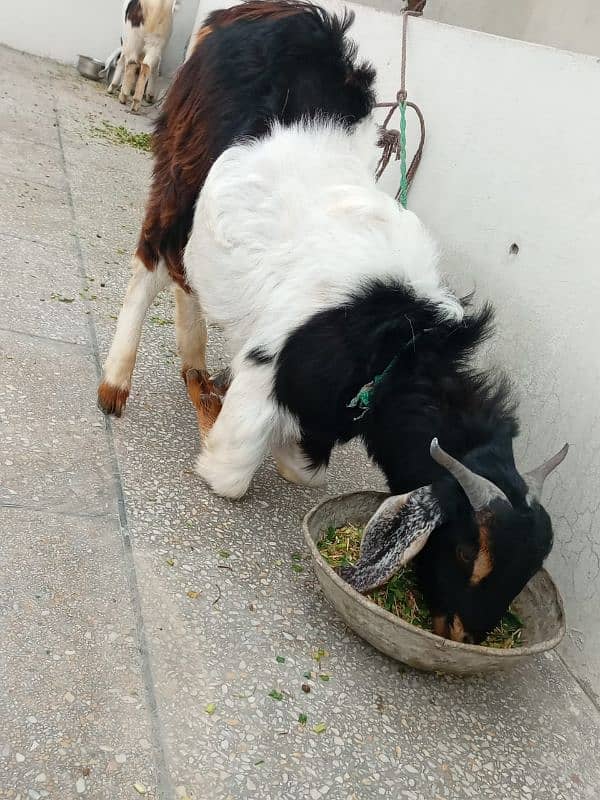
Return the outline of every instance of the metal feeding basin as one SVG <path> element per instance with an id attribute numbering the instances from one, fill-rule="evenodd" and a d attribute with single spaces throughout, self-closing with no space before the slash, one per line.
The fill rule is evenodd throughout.
<path id="1" fill-rule="evenodd" d="M 99 73 L 104 67 L 104 63 L 88 56 L 79 55 L 78 59 L 77 68 L 80 74 L 85 77 L 92 80 L 99 81 L 100 77 Z"/>
<path id="2" fill-rule="evenodd" d="M 338 528 L 350 523 L 363 527 L 388 494 L 370 491 L 342 495 L 325 500 L 312 509 L 304 519 L 303 528 L 306 541 L 311 553 L 318 580 L 326 597 L 347 625 L 376 648 L 387 655 L 418 669 L 464 675 L 493 671 L 510 667 L 557 646 L 566 630 L 563 606 L 559 591 L 547 571 L 543 569 L 537 573 L 511 605 L 523 622 L 522 646 L 509 649 L 500 649 L 455 642 L 438 636 L 408 623 L 374 603 L 347 584 L 327 563 L 320 554 L 317 545 L 330 527 Z"/>

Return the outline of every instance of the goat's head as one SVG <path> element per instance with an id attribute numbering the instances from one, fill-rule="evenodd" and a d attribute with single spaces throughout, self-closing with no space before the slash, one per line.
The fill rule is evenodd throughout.
<path id="1" fill-rule="evenodd" d="M 359 560 L 355 567 L 345 568 L 342 576 L 362 593 L 384 584 L 404 565 L 419 554 L 415 563 L 420 585 L 432 614 L 434 633 L 460 642 L 480 643 L 498 623 L 512 601 L 541 567 L 552 546 L 552 528 L 549 516 L 540 503 L 543 484 L 548 474 L 563 461 L 568 449 L 567 444 L 553 457 L 536 469 L 521 476 L 514 466 L 512 455 L 502 464 L 496 451 L 486 456 L 485 449 L 468 455 L 462 464 L 444 451 L 435 438 L 431 445 L 431 455 L 449 474 L 434 484 L 403 495 L 389 497 L 375 513 L 365 528 Z"/>

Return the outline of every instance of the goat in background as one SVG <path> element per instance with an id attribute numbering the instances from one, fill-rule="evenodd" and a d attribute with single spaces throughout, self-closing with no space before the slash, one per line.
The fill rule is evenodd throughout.
<path id="1" fill-rule="evenodd" d="M 171 36 L 173 16 L 177 8 L 177 0 L 125 0 L 123 7 L 123 28 L 121 49 L 112 80 L 107 90 L 112 95 L 120 86 L 119 101 L 124 105 L 133 92 L 131 111 L 137 114 L 144 96 L 149 103 L 155 102 L 156 86 L 163 51 Z"/>

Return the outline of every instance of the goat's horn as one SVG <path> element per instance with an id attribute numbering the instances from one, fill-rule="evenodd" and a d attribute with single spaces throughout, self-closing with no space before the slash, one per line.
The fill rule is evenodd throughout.
<path id="1" fill-rule="evenodd" d="M 494 500 L 500 500 L 509 503 L 508 498 L 494 483 L 470 470 L 460 462 L 448 454 L 440 446 L 436 437 L 431 441 L 430 452 L 434 460 L 449 471 L 461 486 L 475 511 L 485 508 Z"/>
<path id="2" fill-rule="evenodd" d="M 533 470 L 524 474 L 523 477 L 528 487 L 530 496 L 539 502 L 541 498 L 544 481 L 549 474 L 563 461 L 567 454 L 569 449 L 569 444 L 567 443 L 552 457 Z"/>

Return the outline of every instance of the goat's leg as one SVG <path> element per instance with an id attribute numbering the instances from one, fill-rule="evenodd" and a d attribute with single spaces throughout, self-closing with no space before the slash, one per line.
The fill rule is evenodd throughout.
<path id="1" fill-rule="evenodd" d="M 146 99 L 149 104 L 153 104 L 156 97 L 156 91 L 159 74 L 161 58 L 159 58 L 157 63 L 152 68 L 147 82 L 145 94 Z"/>
<path id="2" fill-rule="evenodd" d="M 211 379 L 207 372 L 194 369 L 189 369 L 185 375 L 185 379 L 188 396 L 196 410 L 200 439 L 203 444 L 220 413 L 228 386 L 227 382 L 219 382 L 221 375 Z"/>
<path id="3" fill-rule="evenodd" d="M 178 351 L 181 361 L 181 370 L 182 376 L 185 382 L 187 371 L 193 369 L 203 373 L 207 367 L 205 361 L 207 338 L 207 328 L 197 296 L 191 292 L 187 292 L 179 286 L 176 286 L 174 291 L 175 295 L 175 321 Z"/>
<path id="4" fill-rule="evenodd" d="M 125 60 L 123 53 L 122 52 L 117 62 L 113 76 L 107 90 L 108 94 L 114 94 L 117 88 L 120 88 L 123 80 L 123 74 L 124 70 Z"/>
<path id="5" fill-rule="evenodd" d="M 103 378 L 98 388 L 98 404 L 105 413 L 121 416 L 128 397 L 144 319 L 148 309 L 158 294 L 168 283 L 170 279 L 165 264 L 161 260 L 151 272 L 138 257 L 134 256 L 132 264 L 133 272 L 118 319 L 116 331 L 104 367 Z"/>
<path id="6" fill-rule="evenodd" d="M 218 495 L 231 498 L 239 498 L 245 494 L 256 470 L 262 461 L 268 449 L 274 427 L 277 423 L 278 413 L 272 397 L 272 370 L 264 365 L 259 366 L 243 364 L 236 374 L 226 393 L 222 408 L 206 438 L 204 448 L 197 460 L 196 470 Z"/>
<path id="7" fill-rule="evenodd" d="M 119 101 L 121 104 L 125 104 L 132 93 L 137 79 L 139 64 L 136 60 L 129 59 L 125 66 L 123 79 L 119 96 Z"/>
<path id="8" fill-rule="evenodd" d="M 150 66 L 144 62 L 141 65 L 132 101 L 131 110 L 132 113 L 138 113 L 150 73 Z"/>
<path id="9" fill-rule="evenodd" d="M 146 88 L 148 82 L 153 72 L 158 69 L 160 61 L 160 49 L 155 46 L 149 46 L 142 61 L 139 74 L 136 85 L 131 107 L 131 113 L 138 113 Z"/>
<path id="10" fill-rule="evenodd" d="M 287 481 L 300 485 L 316 488 L 323 487 L 325 484 L 327 467 L 331 450 L 331 446 L 319 448 L 319 453 L 312 454 L 304 439 L 300 442 L 296 441 L 290 441 L 284 444 L 273 445 L 272 452 L 279 474 Z"/>

